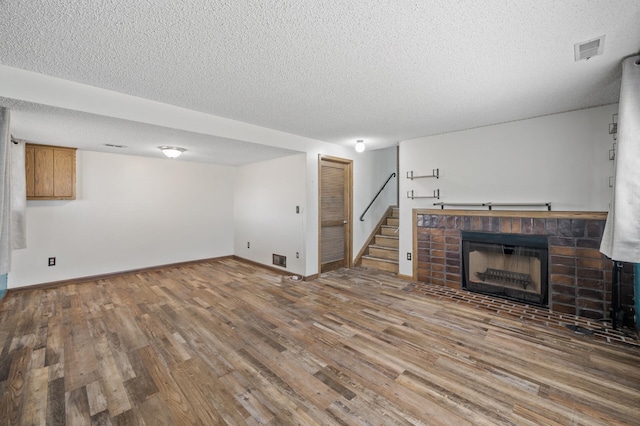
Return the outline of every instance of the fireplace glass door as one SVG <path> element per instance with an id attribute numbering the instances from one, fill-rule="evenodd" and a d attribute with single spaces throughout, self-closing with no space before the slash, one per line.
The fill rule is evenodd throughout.
<path id="1" fill-rule="evenodd" d="M 498 234 L 467 232 L 463 232 L 463 264 L 464 270 L 462 287 L 468 290 L 541 306 L 547 306 L 547 259 L 548 253 L 546 237 L 509 234 Z"/>

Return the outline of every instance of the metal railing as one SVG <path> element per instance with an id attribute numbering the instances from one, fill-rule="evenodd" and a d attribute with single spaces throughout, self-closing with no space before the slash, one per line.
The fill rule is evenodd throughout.
<path id="1" fill-rule="evenodd" d="M 385 182 L 377 193 L 367 207 L 360 217 L 360 221 L 364 221 L 364 217 L 367 212 L 384 189 L 387 184 L 391 179 L 397 175 L 394 171 Z"/>

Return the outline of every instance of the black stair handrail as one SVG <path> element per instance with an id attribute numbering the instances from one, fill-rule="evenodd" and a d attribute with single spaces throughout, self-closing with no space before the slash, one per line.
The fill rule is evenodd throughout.
<path id="1" fill-rule="evenodd" d="M 396 176 L 396 172 L 393 172 L 385 182 L 369 204 L 365 210 L 360 217 L 360 221 L 364 221 L 364 216 L 380 194 L 384 189 L 387 184 L 391 179 L 391 178 Z"/>

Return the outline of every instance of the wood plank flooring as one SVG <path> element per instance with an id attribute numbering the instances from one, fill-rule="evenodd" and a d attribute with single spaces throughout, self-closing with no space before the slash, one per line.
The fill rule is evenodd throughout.
<path id="1" fill-rule="evenodd" d="M 640 350 L 636 347 L 611 344 L 471 307 L 406 290 L 408 283 L 386 274 L 361 268 L 333 271 L 312 282 L 295 282 L 241 261 L 227 259 L 41 290 L 9 294 L 0 305 L 0 423 L 8 425 L 126 425 L 318 424 L 325 425 L 508 425 L 616 425 L 640 423 Z"/>

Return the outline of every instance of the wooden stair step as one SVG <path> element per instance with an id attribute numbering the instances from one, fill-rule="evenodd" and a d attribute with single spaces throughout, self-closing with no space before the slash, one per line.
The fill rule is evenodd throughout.
<path id="1" fill-rule="evenodd" d="M 386 247 L 373 245 L 369 245 L 369 256 L 371 257 L 389 259 L 398 261 L 399 257 L 399 249 L 397 248 Z"/>
<path id="2" fill-rule="evenodd" d="M 366 255 L 362 257 L 362 266 L 368 268 L 398 273 L 399 270 L 398 261 L 387 259 L 376 258 Z"/>
<path id="3" fill-rule="evenodd" d="M 364 259 L 380 261 L 384 263 L 391 264 L 396 264 L 400 263 L 396 260 L 390 259 L 383 259 L 375 257 L 368 255 L 364 255 L 362 258 Z"/>
<path id="4" fill-rule="evenodd" d="M 376 245 L 387 247 L 399 248 L 399 237 L 395 236 L 376 235 L 374 240 Z"/>
<path id="5" fill-rule="evenodd" d="M 396 226 L 382 225 L 381 230 L 381 235 L 390 236 L 397 236 L 400 229 Z"/>
<path id="6" fill-rule="evenodd" d="M 399 251 L 399 249 L 398 247 L 394 247 L 384 246 L 374 244 L 370 244 L 369 247 L 369 248 L 382 249 L 390 251 Z"/>
<path id="7" fill-rule="evenodd" d="M 387 218 L 386 221 L 386 225 L 393 226 L 399 226 L 399 218 Z"/>

